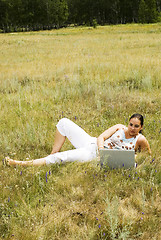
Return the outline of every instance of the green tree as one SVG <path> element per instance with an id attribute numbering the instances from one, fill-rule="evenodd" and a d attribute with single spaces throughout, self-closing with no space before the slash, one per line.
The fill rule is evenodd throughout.
<path id="1" fill-rule="evenodd" d="M 157 9 L 156 0 L 146 0 L 147 8 L 148 8 L 147 13 L 147 21 L 148 23 L 152 23 L 157 22 L 158 14 Z"/>
<path id="2" fill-rule="evenodd" d="M 147 18 L 148 10 L 147 6 L 144 0 L 141 0 L 139 5 L 138 18 L 139 22 L 142 23 L 146 23 L 147 22 Z"/>
<path id="3" fill-rule="evenodd" d="M 68 18 L 69 13 L 68 12 L 68 6 L 66 0 L 49 0 L 46 2 L 47 6 L 47 13 L 48 23 L 54 25 L 58 28 L 64 25 Z"/>
<path id="4" fill-rule="evenodd" d="M 21 25 L 22 23 L 22 19 L 23 5 L 21 0 L 9 0 L 9 14 L 10 24 L 17 26 Z"/>
<path id="5" fill-rule="evenodd" d="M 0 0 L 0 28 L 2 28 L 8 24 L 8 19 L 9 21 L 8 16 L 8 2 L 5 0 Z"/>

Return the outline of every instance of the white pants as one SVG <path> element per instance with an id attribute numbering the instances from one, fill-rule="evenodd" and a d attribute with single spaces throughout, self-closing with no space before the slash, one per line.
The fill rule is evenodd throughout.
<path id="1" fill-rule="evenodd" d="M 97 146 L 97 139 L 96 137 L 92 137 L 86 133 L 83 129 L 70 120 L 66 118 L 63 118 L 58 122 L 57 127 L 58 130 L 62 135 L 67 137 L 72 144 L 76 149 L 62 152 L 55 153 L 45 157 L 46 161 L 46 164 L 50 164 L 64 162 L 69 162 L 78 161 L 83 162 L 90 161 L 95 158 L 96 158 Z"/>

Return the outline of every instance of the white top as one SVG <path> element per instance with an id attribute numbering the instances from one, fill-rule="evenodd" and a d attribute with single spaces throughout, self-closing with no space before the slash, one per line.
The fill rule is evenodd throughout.
<path id="1" fill-rule="evenodd" d="M 117 131 L 110 137 L 104 141 L 104 147 L 110 149 L 116 149 L 129 150 L 133 150 L 135 149 L 135 145 L 138 138 L 140 134 L 139 134 L 135 137 L 134 137 L 127 139 L 126 139 L 124 130 L 123 128 Z"/>

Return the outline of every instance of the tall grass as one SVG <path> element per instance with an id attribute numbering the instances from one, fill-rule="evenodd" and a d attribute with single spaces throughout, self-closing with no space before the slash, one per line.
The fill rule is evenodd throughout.
<path id="1" fill-rule="evenodd" d="M 136 169 L 105 171 L 99 167 L 97 160 L 87 163 L 71 163 L 40 168 L 7 168 L 0 164 L 1 172 L 0 197 L 0 239 L 94 239 L 149 239 L 160 240 L 160 216 L 161 212 L 160 197 L 161 172 L 160 168 L 161 154 L 160 146 L 161 140 L 161 110 L 160 106 L 161 100 L 161 24 L 150 25 L 133 25 L 97 27 L 97 29 L 89 28 L 72 28 L 49 31 L 29 33 L 1 34 L 0 39 L 0 141 L 0 155 L 1 159 L 8 155 L 13 158 L 23 160 L 43 157 L 50 153 L 54 139 L 55 124 L 62 117 L 67 117 L 74 121 L 93 136 L 97 136 L 110 126 L 119 123 L 127 124 L 129 116 L 135 112 L 143 113 L 145 120 L 144 133 L 152 147 L 152 157 L 145 154 L 139 154 L 137 160 L 138 165 Z M 70 143 L 66 142 L 62 150 L 72 149 Z"/>

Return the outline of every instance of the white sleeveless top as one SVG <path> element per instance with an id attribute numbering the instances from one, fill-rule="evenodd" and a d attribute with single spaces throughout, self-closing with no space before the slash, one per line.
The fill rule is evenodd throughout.
<path id="1" fill-rule="evenodd" d="M 104 141 L 104 147 L 110 149 L 116 149 L 129 150 L 133 150 L 135 149 L 135 145 L 138 138 L 140 134 L 139 134 L 135 137 L 134 137 L 127 139 L 126 139 L 124 130 L 123 128 L 117 131 L 110 137 Z"/>

